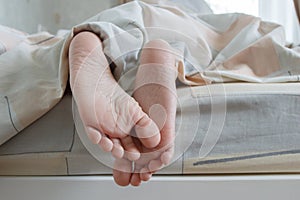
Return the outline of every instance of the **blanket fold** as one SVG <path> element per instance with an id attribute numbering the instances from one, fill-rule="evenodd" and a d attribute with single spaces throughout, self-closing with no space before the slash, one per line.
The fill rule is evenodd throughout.
<path id="1" fill-rule="evenodd" d="M 242 81 L 262 83 L 300 82 L 300 53 L 295 50 L 286 48 L 283 28 L 276 24 L 261 21 L 259 18 L 238 13 L 217 15 L 190 15 L 176 7 L 168 6 L 152 6 L 145 3 L 135 1 L 102 12 L 79 25 L 73 27 L 71 31 L 63 37 L 54 36 L 47 33 L 40 33 L 26 36 L 24 40 L 12 49 L 1 54 L 0 61 L 0 145 L 29 125 L 48 111 L 62 98 L 68 79 L 68 51 L 72 38 L 77 34 L 83 31 L 90 31 L 96 34 L 102 40 L 105 54 L 114 66 L 113 72 L 120 85 L 129 93 L 133 92 L 136 71 L 139 65 L 139 54 L 145 43 L 154 39 L 163 39 L 171 45 L 176 53 L 178 73 L 179 80 L 187 85 L 201 85 L 215 83 L 237 82 Z"/>

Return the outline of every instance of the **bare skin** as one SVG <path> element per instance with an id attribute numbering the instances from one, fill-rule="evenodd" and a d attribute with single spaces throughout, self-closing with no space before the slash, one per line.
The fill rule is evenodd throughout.
<path id="1" fill-rule="evenodd" d="M 177 77 L 177 71 L 175 67 L 175 55 L 168 43 L 161 40 L 154 40 L 146 44 L 142 51 L 139 68 L 136 77 L 136 89 L 133 96 L 139 103 L 145 113 L 147 113 L 160 129 L 161 139 L 159 145 L 154 148 L 146 148 L 139 140 L 135 140 L 135 144 L 138 146 L 141 156 L 135 163 L 134 173 L 122 172 L 123 171 L 114 170 L 115 181 L 120 185 L 126 185 L 130 184 L 134 186 L 139 186 L 142 181 L 148 181 L 151 177 L 153 172 L 157 171 L 165 165 L 169 164 L 173 155 L 174 151 L 175 122 L 177 101 L 175 81 Z M 131 162 L 125 159 L 119 159 L 118 162 L 120 162 L 124 168 L 131 168 Z"/>
<path id="2" fill-rule="evenodd" d="M 139 151 L 134 143 L 132 138 L 129 134 L 131 129 L 136 126 L 140 127 L 139 131 L 137 134 L 143 145 L 149 148 L 152 148 L 158 145 L 160 141 L 160 134 L 158 128 L 155 124 L 141 108 L 135 100 L 131 97 L 121 88 L 115 80 L 110 70 L 109 65 L 103 51 L 101 40 L 95 34 L 88 32 L 81 32 L 74 37 L 70 45 L 69 53 L 70 69 L 70 83 L 74 98 L 78 107 L 79 113 L 89 137 L 94 144 L 98 144 L 104 151 L 111 152 L 117 158 L 123 158 L 126 151 L 128 160 L 137 160 L 140 156 Z"/>
<path id="3" fill-rule="evenodd" d="M 99 38 L 91 32 L 82 32 L 75 36 L 72 41 L 69 49 L 70 71 L 70 83 L 74 98 L 78 107 L 79 113 L 89 137 L 94 144 L 98 144 L 104 151 L 111 152 L 116 159 L 113 172 L 116 183 L 122 186 L 130 184 L 137 186 L 143 181 L 149 180 L 153 172 L 170 162 L 173 152 L 173 147 L 175 128 L 176 94 L 175 84 L 176 74 L 174 72 L 175 60 L 169 50 L 169 45 L 162 41 L 156 41 L 149 43 L 143 51 L 141 58 L 141 68 L 148 70 L 147 64 L 159 64 L 159 68 L 165 70 L 152 70 L 148 71 L 151 75 L 148 81 L 145 85 L 141 82 L 134 94 L 134 99 L 119 87 L 110 70 L 109 65 L 103 51 L 102 44 Z M 164 82 L 160 83 L 149 84 L 152 78 L 159 76 L 161 72 L 166 76 L 159 77 Z M 133 127 L 136 133 L 137 138 L 134 138 L 128 134 Z M 139 69 L 137 80 L 144 80 L 143 73 Z M 137 160 L 135 164 L 135 168 L 132 170 L 132 161 Z M 158 47 L 164 49 L 154 53 Z"/>
<path id="4" fill-rule="evenodd" d="M 168 44 L 161 40 L 152 41 L 147 44 L 142 52 L 140 66 L 144 71 L 139 69 L 136 79 L 139 81 L 134 94 L 134 98 L 130 97 L 118 84 L 115 80 L 110 70 L 109 65 L 103 52 L 101 40 L 94 34 L 89 32 L 82 32 L 75 36 L 72 41 L 69 48 L 70 78 L 71 89 L 88 136 L 93 143 L 96 144 L 105 151 L 110 152 L 116 158 L 114 172 L 113 172 L 116 183 L 122 186 L 130 184 L 137 186 L 143 181 L 148 181 L 153 173 L 158 170 L 164 165 L 168 164 L 172 158 L 174 147 L 175 120 L 176 108 L 176 90 L 175 85 L 176 73 L 174 56 Z M 133 127 L 135 129 L 137 138 L 134 138 L 128 134 Z M 17 40 L 8 47 L 12 47 L 16 45 L 21 41 Z M 132 161 L 136 161 L 134 169 L 132 167 Z M 148 77 L 148 83 L 143 81 Z M 162 82 L 156 80 L 158 77 Z"/>

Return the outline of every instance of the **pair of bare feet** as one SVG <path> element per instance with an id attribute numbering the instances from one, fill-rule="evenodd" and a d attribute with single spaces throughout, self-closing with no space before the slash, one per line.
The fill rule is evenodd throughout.
<path id="1" fill-rule="evenodd" d="M 116 183 L 122 186 L 126 186 L 130 184 L 134 186 L 140 185 L 142 181 L 148 181 L 151 177 L 153 173 L 170 163 L 174 152 L 175 124 L 176 107 L 177 101 L 175 82 L 177 75 L 175 67 L 175 56 L 167 42 L 160 40 L 153 40 L 146 44 L 142 51 L 140 59 L 140 65 L 136 77 L 135 90 L 132 98 L 118 85 L 110 70 L 109 64 L 103 52 L 103 48 L 101 40 L 94 34 L 89 32 L 81 32 L 75 36 L 71 42 L 69 51 L 70 71 L 70 82 L 74 98 L 77 105 L 80 116 L 84 124 L 87 133 L 92 142 L 99 145 L 104 151 L 111 152 L 115 159 L 113 174 Z"/>

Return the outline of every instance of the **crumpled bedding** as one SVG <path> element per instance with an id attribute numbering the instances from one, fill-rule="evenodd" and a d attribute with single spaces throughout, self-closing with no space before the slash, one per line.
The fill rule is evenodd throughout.
<path id="1" fill-rule="evenodd" d="M 239 82 L 243 81 L 261 83 L 294 82 L 300 82 L 300 52 L 285 47 L 284 29 L 276 24 L 261 21 L 259 18 L 239 13 L 218 15 L 191 15 L 175 7 L 165 5 L 159 6 L 154 6 L 141 2 L 134 1 L 102 12 L 83 23 L 76 26 L 64 37 L 57 37 L 47 33 L 40 33 L 28 36 L 16 47 L 2 54 L 0 60 L 0 145 L 6 141 L 47 112 L 62 98 L 68 81 L 68 48 L 73 37 L 81 31 L 91 31 L 98 35 L 103 42 L 104 51 L 111 63 L 111 67 L 115 77 L 123 88 L 129 93 L 133 90 L 135 75 L 139 62 L 139 53 L 144 44 L 149 40 L 158 39 L 166 40 L 175 50 L 177 56 L 178 79 L 186 85 L 198 85 L 228 82 Z"/>
<path id="2" fill-rule="evenodd" d="M 178 88 L 179 103 L 177 109 L 174 163 L 158 172 L 164 174 L 249 174 L 266 173 L 300 173 L 300 151 L 299 147 L 300 141 L 300 123 L 300 83 L 266 84 L 242 83 L 229 83 L 227 84 L 217 84 L 187 88 Z M 89 141 L 87 137 L 87 143 L 81 138 L 85 136 L 78 126 L 74 127 L 74 122 L 72 108 L 72 97 L 68 92 L 59 103 L 50 111 L 11 140 L 0 146 L 0 175 L 23 175 L 27 176 L 46 175 L 91 175 L 110 174 L 113 160 L 110 153 L 103 152 Z M 205 157 L 200 153 L 205 141 L 205 137 L 209 135 L 218 135 L 218 131 L 222 131 L 216 144 Z M 227 115 L 220 123 L 220 117 L 216 116 L 213 107 L 223 105 L 221 85 L 226 93 L 226 113 L 219 113 Z M 95 147 L 96 151 L 90 151 L 91 147 Z"/>

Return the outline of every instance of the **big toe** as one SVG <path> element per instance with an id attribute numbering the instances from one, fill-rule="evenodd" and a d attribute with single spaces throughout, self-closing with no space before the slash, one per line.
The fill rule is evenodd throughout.
<path id="1" fill-rule="evenodd" d="M 118 185 L 123 186 L 127 186 L 130 184 L 132 171 L 132 162 L 126 159 L 122 159 L 124 158 L 120 159 L 116 159 L 114 164 L 113 175 L 115 181 Z"/>
<path id="2" fill-rule="evenodd" d="M 152 148 L 156 147 L 159 143 L 161 138 L 159 129 L 153 120 L 152 120 L 146 115 L 144 115 L 138 122 L 135 127 L 135 131 L 137 136 L 143 145 L 148 148 Z"/>
<path id="3" fill-rule="evenodd" d="M 133 161 L 138 160 L 140 157 L 140 152 L 134 142 L 132 137 L 131 136 L 127 136 L 123 138 L 122 137 L 121 142 L 123 147 L 125 151 L 125 157 L 130 160 Z"/>

